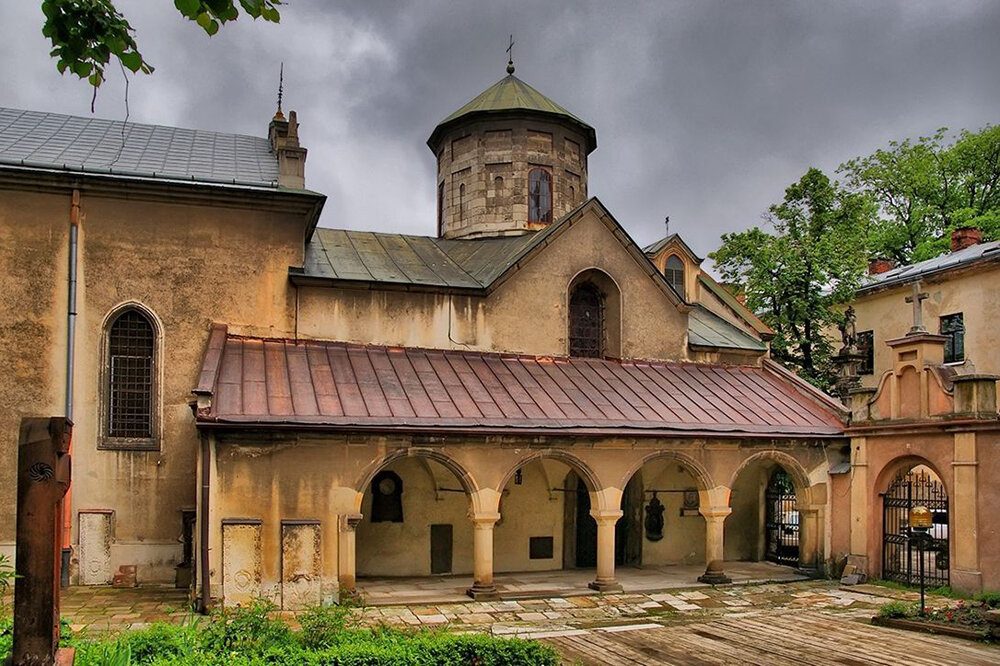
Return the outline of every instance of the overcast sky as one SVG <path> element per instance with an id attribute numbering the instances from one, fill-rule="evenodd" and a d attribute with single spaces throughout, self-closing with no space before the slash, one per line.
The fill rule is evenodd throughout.
<path id="1" fill-rule="evenodd" d="M 994 0 L 777 2 L 694 0 L 686 2 L 484 2 L 419 0 L 411 2 L 289 0 L 279 25 L 241 20 L 210 38 L 176 12 L 170 0 L 118 0 L 117 4 L 136 29 L 141 50 L 156 72 L 131 79 L 129 101 L 132 121 L 264 136 L 275 107 L 279 62 L 285 62 L 285 108 L 298 110 L 303 144 L 309 149 L 306 185 L 328 195 L 322 226 L 426 234 L 435 233 L 434 159 L 425 142 L 436 123 L 505 75 L 507 36 L 514 32 L 516 75 L 597 128 L 598 148 L 590 157 L 590 194 L 598 196 L 641 245 L 663 236 L 663 217 L 702 255 L 718 247 L 720 233 L 759 225 L 763 211 L 812 165 L 831 172 L 842 162 L 901 138 L 930 134 L 940 126 L 975 129 L 1000 122 L 1000 2 Z M 37 0 L 8 0 L 0 5 L 0 106 L 89 115 L 91 90 L 76 78 L 58 75 L 41 32 L 42 16 Z M 124 119 L 122 75 L 115 68 L 97 97 L 97 116 Z"/>

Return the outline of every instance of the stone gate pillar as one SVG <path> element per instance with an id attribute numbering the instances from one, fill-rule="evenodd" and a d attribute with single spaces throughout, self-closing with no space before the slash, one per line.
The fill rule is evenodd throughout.
<path id="1" fill-rule="evenodd" d="M 706 572 L 698 578 L 699 582 L 711 584 L 725 584 L 733 582 L 724 572 L 724 523 L 726 518 L 733 510 L 728 506 L 709 506 L 700 508 L 700 512 L 706 520 Z"/>
<path id="2" fill-rule="evenodd" d="M 597 556 L 596 579 L 587 585 L 592 589 L 602 592 L 622 591 L 622 586 L 616 581 L 615 568 L 615 526 L 618 520 L 624 513 L 620 510 L 611 510 L 591 509 L 591 515 L 597 523 Z"/>
<path id="3" fill-rule="evenodd" d="M 342 514 L 339 518 L 338 563 L 338 584 L 341 595 L 352 595 L 356 593 L 356 528 L 363 518 L 359 512 L 350 514 Z"/>
<path id="4" fill-rule="evenodd" d="M 500 598 L 494 582 L 493 550 L 494 546 L 494 526 L 501 516 L 497 511 L 471 514 L 474 530 L 473 534 L 474 562 L 474 579 L 473 586 L 467 590 L 467 594 L 475 600 L 495 600 Z"/>

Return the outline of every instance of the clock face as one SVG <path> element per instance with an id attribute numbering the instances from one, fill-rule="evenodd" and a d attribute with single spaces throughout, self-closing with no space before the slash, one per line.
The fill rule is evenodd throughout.
<path id="1" fill-rule="evenodd" d="M 395 481 L 391 478 L 386 477 L 381 480 L 378 485 L 379 491 L 384 495 L 392 495 L 396 489 L 396 485 Z"/>

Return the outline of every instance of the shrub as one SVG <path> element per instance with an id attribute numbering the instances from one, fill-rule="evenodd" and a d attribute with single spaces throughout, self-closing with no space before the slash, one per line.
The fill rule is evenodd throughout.
<path id="1" fill-rule="evenodd" d="M 212 612 L 209 622 L 202 632 L 202 645 L 207 651 L 260 653 L 264 648 L 276 645 L 283 645 L 290 642 L 290 630 L 281 620 L 273 618 L 269 614 L 277 608 L 272 602 L 259 597 L 249 604 L 232 607 L 223 607 Z"/>
<path id="2" fill-rule="evenodd" d="M 6 600 L 7 594 L 14 581 L 17 576 L 14 568 L 8 557 L 4 554 L 0 554 L 0 609 L 6 608 Z"/>
<path id="3" fill-rule="evenodd" d="M 310 608 L 299 616 L 298 620 L 302 628 L 299 638 L 303 645 L 309 648 L 324 648 L 332 646 L 340 642 L 351 615 L 350 609 L 342 606 L 334 606 L 329 605 Z"/>
<path id="4" fill-rule="evenodd" d="M 900 601 L 892 601 L 881 606 L 878 611 L 878 617 L 885 619 L 900 618 L 905 618 L 914 614 L 914 610 L 910 605 Z"/>
<path id="5" fill-rule="evenodd" d="M 1000 592 L 994 591 L 988 591 L 975 595 L 974 600 L 987 606 L 992 609 L 1000 608 Z"/>

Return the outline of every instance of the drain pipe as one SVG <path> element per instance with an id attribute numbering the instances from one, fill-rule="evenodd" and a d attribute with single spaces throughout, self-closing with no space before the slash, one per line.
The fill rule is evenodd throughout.
<path id="1" fill-rule="evenodd" d="M 201 613 L 207 613 L 210 607 L 210 582 L 209 559 L 209 547 L 208 540 L 210 535 L 209 520 L 210 485 L 211 477 L 209 468 L 211 451 L 209 439 L 210 435 L 202 432 L 201 439 L 201 504 L 199 532 L 199 558 L 198 571 L 200 580 L 201 594 L 199 609 Z"/>
<path id="2" fill-rule="evenodd" d="M 67 339 L 65 405 L 64 412 L 68 422 L 73 423 L 74 383 L 75 351 L 75 327 L 77 312 L 78 233 L 80 214 L 80 194 L 79 189 L 73 188 L 70 216 L 69 240 L 68 298 L 67 307 Z M 62 500 L 63 512 L 63 522 L 60 585 L 66 588 L 69 584 L 69 572 L 72 549 L 71 544 L 72 512 L 71 486 Z"/>

